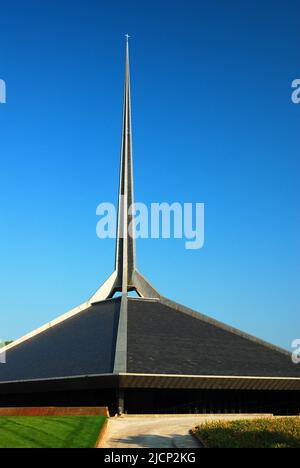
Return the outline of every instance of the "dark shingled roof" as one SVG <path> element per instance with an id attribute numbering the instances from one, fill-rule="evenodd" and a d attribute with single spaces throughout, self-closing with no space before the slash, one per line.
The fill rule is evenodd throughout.
<path id="1" fill-rule="evenodd" d="M 293 364 L 289 354 L 215 321 L 162 298 L 160 301 L 128 298 L 127 346 L 127 372 L 139 374 L 159 374 L 215 376 L 291 377 L 300 377 L 300 367 Z M 6 382 L 107 374 L 113 374 L 120 312 L 120 298 L 96 304 L 72 317 L 51 327 L 8 350 L 6 365 L 0 365 L 0 382 Z"/>
<path id="2" fill-rule="evenodd" d="M 128 372 L 133 373 L 204 375 L 229 376 L 295 377 L 300 377 L 300 367 L 293 364 L 290 355 L 265 344 L 238 331 L 232 331 L 212 320 L 197 313 L 192 316 L 168 306 L 163 303 L 135 300 L 129 302 L 128 317 Z"/>
<path id="3" fill-rule="evenodd" d="M 51 378 L 112 373 L 114 362 L 116 340 L 120 306 L 120 300 L 100 303 L 82 312 L 18 345 L 7 352 L 7 363 L 0 365 L 0 382 L 8 382 L 18 380 L 46 379 Z"/>

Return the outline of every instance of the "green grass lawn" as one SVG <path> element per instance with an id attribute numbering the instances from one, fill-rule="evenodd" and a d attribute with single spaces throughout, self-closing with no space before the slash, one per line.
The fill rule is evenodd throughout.
<path id="1" fill-rule="evenodd" d="M 246 420 L 241 420 L 229 422 L 224 421 L 208 423 L 202 426 L 198 426 L 195 431 L 206 445 L 211 448 L 300 448 L 300 418 L 272 418 L 270 419 Z"/>
<path id="2" fill-rule="evenodd" d="M 100 417 L 0 417 L 0 448 L 94 448 L 106 418 Z"/>

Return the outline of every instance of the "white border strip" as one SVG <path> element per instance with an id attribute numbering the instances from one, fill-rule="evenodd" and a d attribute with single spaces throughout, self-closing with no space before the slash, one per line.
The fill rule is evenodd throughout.
<path id="1" fill-rule="evenodd" d="M 83 375 L 60 377 L 55 377 L 40 379 L 19 380 L 11 381 L 0 382 L 0 386 L 6 384 L 29 383 L 40 382 L 72 380 L 84 379 L 88 379 L 105 377 L 148 377 L 152 378 L 156 377 L 161 378 L 200 379 L 207 379 L 205 380 L 217 379 L 222 380 L 227 379 L 234 380 L 232 379 L 249 380 L 258 380 L 265 381 L 263 380 L 278 381 L 293 381 L 297 382 L 300 381 L 300 377 L 279 377 L 245 376 L 238 376 L 216 375 L 191 375 L 169 374 L 154 374 L 132 373 L 109 373 L 105 374 L 97 374 Z"/>
<path id="2" fill-rule="evenodd" d="M 92 307 L 98 304 L 96 303 L 92 303 L 90 299 L 84 303 L 74 308 L 66 313 L 42 326 L 14 341 L 10 344 L 0 349 L 0 353 L 3 353 L 25 342 L 34 337 L 67 320 Z M 108 299 L 104 301 L 100 301 L 103 303 L 112 301 L 117 299 L 112 297 L 112 299 Z"/>
<path id="3" fill-rule="evenodd" d="M 119 376 L 129 376 L 152 377 L 157 377 L 180 378 L 191 378 L 195 379 L 199 378 L 206 379 L 227 379 L 262 380 L 281 380 L 300 381 L 300 377 L 265 377 L 259 376 L 261 377 L 255 376 L 238 376 L 216 375 L 189 375 L 167 374 L 158 374 L 126 373 L 120 373 Z"/>
<path id="4" fill-rule="evenodd" d="M 54 320 L 49 322 L 35 330 L 14 341 L 10 344 L 5 347 L 1 348 L 0 353 L 5 352 L 15 347 L 36 336 L 63 322 L 85 310 L 92 306 L 89 300 L 66 313 Z"/>
<path id="5" fill-rule="evenodd" d="M 288 350 L 272 344 L 268 342 L 257 337 L 247 333 L 241 330 L 226 324 L 192 309 L 162 296 L 161 299 L 161 303 L 170 308 L 177 311 L 185 314 L 192 317 L 210 324 L 235 335 L 253 342 L 254 343 L 265 347 L 273 351 L 275 351 L 285 355 L 286 356 L 290 356 L 291 354 Z"/>

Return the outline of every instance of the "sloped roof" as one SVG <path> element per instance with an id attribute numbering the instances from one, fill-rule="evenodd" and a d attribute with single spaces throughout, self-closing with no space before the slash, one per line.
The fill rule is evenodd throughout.
<path id="1" fill-rule="evenodd" d="M 109 375 L 113 374 L 117 345 L 120 333 L 125 333 L 127 351 L 126 368 L 124 372 L 130 374 L 194 376 L 213 376 L 275 378 L 300 378 L 300 366 L 294 365 L 288 352 L 246 334 L 163 298 L 158 300 L 133 299 L 128 297 L 127 318 L 127 326 L 119 327 L 122 301 L 118 298 L 94 304 L 64 320 L 59 320 L 50 326 L 9 347 L 7 351 L 7 363 L 0 366 L 0 383 L 49 379 Z"/>
<path id="2" fill-rule="evenodd" d="M 221 376 L 250 376 L 273 377 L 300 377 L 300 367 L 293 364 L 289 353 L 249 335 L 220 323 L 210 318 L 168 301 L 153 302 L 137 300 L 131 301 L 128 308 L 128 357 L 127 372 L 132 373 L 171 374 Z"/>
<path id="3" fill-rule="evenodd" d="M 112 373 L 114 364 L 115 349 L 120 307 L 120 301 L 116 300 L 96 304 L 69 318 L 48 328 L 15 346 L 11 347 L 6 354 L 6 364 L 0 365 L 0 382 L 4 382 L 45 379 L 97 374 Z"/>

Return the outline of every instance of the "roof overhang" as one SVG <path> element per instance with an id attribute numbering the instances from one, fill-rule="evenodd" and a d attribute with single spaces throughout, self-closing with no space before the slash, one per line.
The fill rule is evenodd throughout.
<path id="1" fill-rule="evenodd" d="M 108 374 L 70 377 L 35 380 L 4 382 L 0 384 L 0 394 L 20 394 L 25 393 L 79 391 L 98 389 L 131 388 L 159 389 L 212 390 L 234 390 L 257 391 L 300 391 L 300 378 L 282 377 L 230 376 L 180 375 L 144 374 L 133 374 L 125 373 L 123 374 Z"/>
<path id="2" fill-rule="evenodd" d="M 171 375 L 127 374 L 120 374 L 120 387 L 129 388 L 141 388 L 145 387 L 149 388 L 174 389 L 192 389 L 215 390 L 263 390 L 300 391 L 300 378 L 270 377 L 232 376 L 219 376 Z"/>

